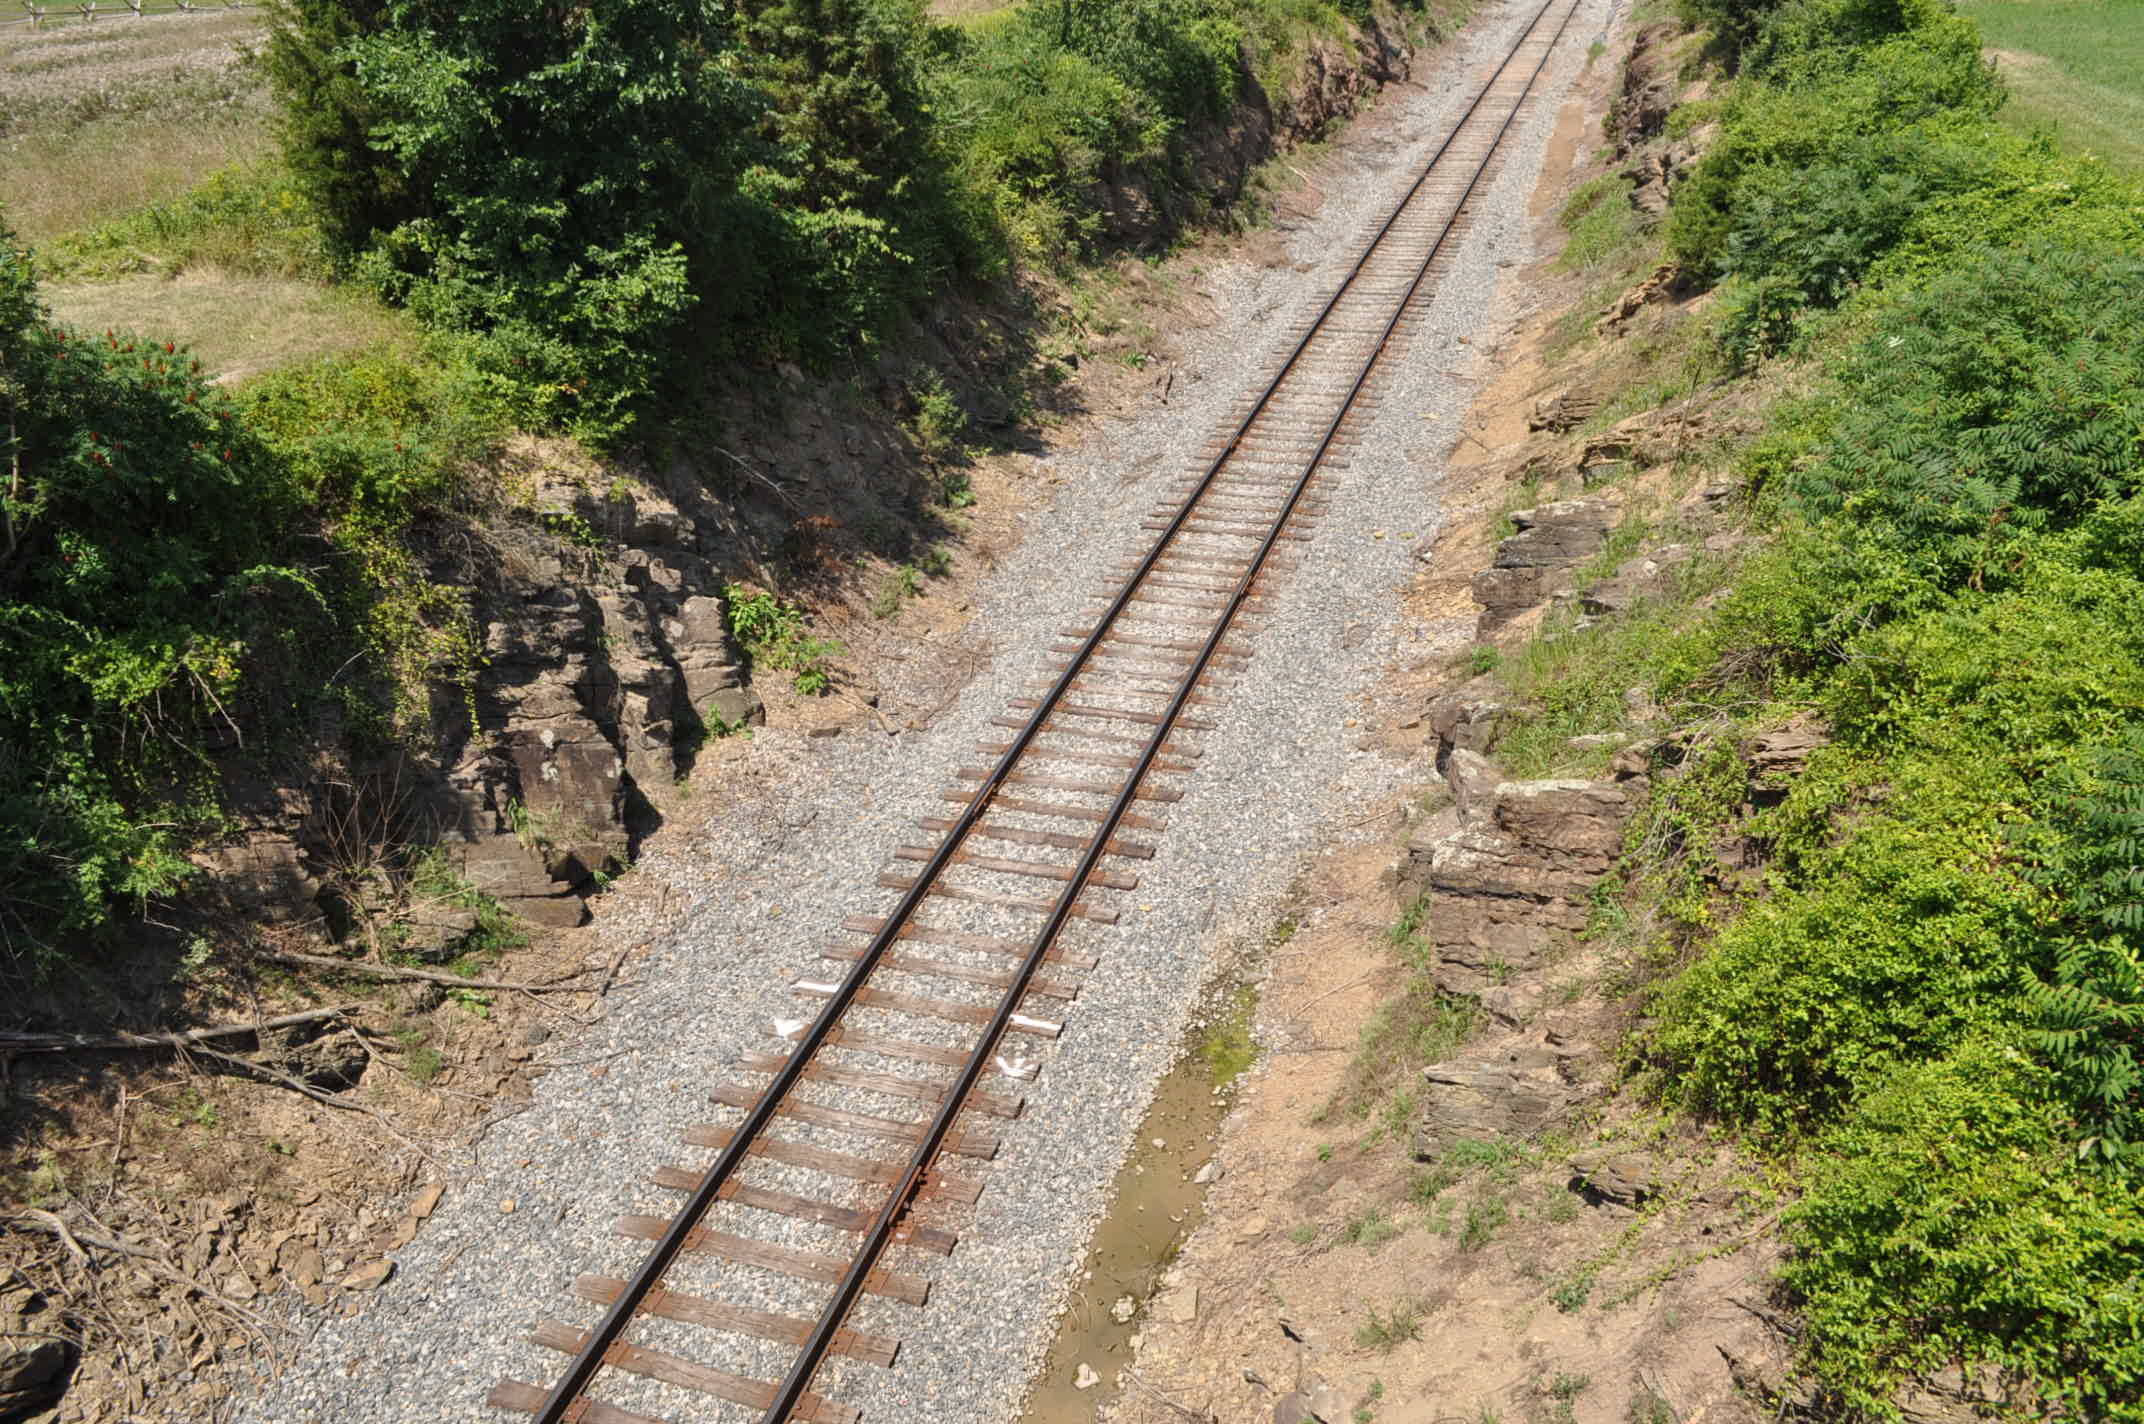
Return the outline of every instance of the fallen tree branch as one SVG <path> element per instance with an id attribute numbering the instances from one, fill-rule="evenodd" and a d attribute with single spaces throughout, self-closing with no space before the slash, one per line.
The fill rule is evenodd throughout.
<path id="1" fill-rule="evenodd" d="M 569 982 L 586 976 L 592 969 L 585 967 L 553 981 L 537 982 L 515 982 L 464 978 L 447 972 L 283 951 L 259 951 L 257 957 L 284 964 L 350 973 L 374 978 L 435 983 L 455 988 L 536 993 L 551 992 L 586 992 L 585 987 Z"/>
<path id="2" fill-rule="evenodd" d="M 1191 1420 L 1195 1424 L 1212 1424 L 1215 1416 L 1209 1411 L 1195 1411 L 1182 1404 L 1160 1389 L 1142 1378 L 1135 1370 L 1127 1368 L 1124 1374 L 1157 1401 L 1184 1419 Z"/>
<path id="3" fill-rule="evenodd" d="M 751 478 L 768 489 L 793 511 L 802 512 L 802 506 L 782 486 L 782 482 L 760 470 L 740 456 L 729 450 L 719 446 L 709 446 L 717 453 L 731 460 Z"/>
<path id="4" fill-rule="evenodd" d="M 350 1016 L 363 1006 L 352 1004 L 311 1010 L 248 1023 L 236 1023 L 181 1032 L 146 1034 L 124 1032 L 111 1035 L 0 1033 L 0 1055 L 41 1052 L 129 1049 L 191 1049 L 213 1039 L 238 1036 Z"/>

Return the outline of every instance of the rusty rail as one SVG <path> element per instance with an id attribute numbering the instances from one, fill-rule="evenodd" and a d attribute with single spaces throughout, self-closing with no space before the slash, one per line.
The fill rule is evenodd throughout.
<path id="1" fill-rule="evenodd" d="M 1364 404 L 1365 392 L 1576 9 L 1576 0 L 1545 0 L 1428 163 L 1210 457 L 1174 511 L 1148 519 L 1159 535 L 1069 651 L 1053 684 L 1025 705 L 1012 735 L 951 822 L 926 822 L 943 833 L 914 877 L 881 877 L 905 892 L 881 920 L 838 983 L 809 985 L 826 1002 L 783 1059 L 735 1127 L 628 1281 L 595 1283 L 609 1308 L 591 1331 L 547 1326 L 538 1342 L 570 1350 L 572 1363 L 548 1391 L 506 1380 L 492 1394 L 493 1405 L 533 1413 L 540 1423 L 630 1424 L 647 1418 L 586 1399 L 588 1387 L 611 1364 L 755 1405 L 764 1424 L 851 1415 L 808 1390 L 821 1364 L 844 1340 L 846 1319 L 875 1279 L 905 1299 L 921 1292 L 885 1279 L 878 1265 L 889 1244 L 922 1239 L 909 1215 L 967 1113 L 1009 1030 L 1055 1031 L 1019 1012 L 1075 914 L 1110 922 L 1114 912 L 1089 910 L 1080 898 L 1096 885 L 1126 889 L 1137 880 L 1102 870 L 1103 859 L 1152 853 L 1117 834 L 1159 824 L 1133 807 L 1179 794 L 1149 784 L 1155 773 L 1186 772 L 1197 754 L 1175 743 L 1179 731 L 1203 725 L 1187 711 L 1236 655 L 1226 649 L 1280 548 L 1314 512 L 1311 494 Z M 755 1203 L 861 1229 L 861 1238 L 779 1384 L 766 1387 L 625 1345 L 623 1336 L 638 1314 L 663 1298 L 660 1284 L 681 1253 L 708 1240 L 701 1224 L 719 1200 L 742 1197 L 738 1174 L 786 1109 L 805 1078 L 843 1076 L 820 1062 L 829 1046 L 953 1064 L 955 1052 L 852 1033 L 842 1021 L 858 1005 L 983 1024 L 950 1085 L 927 1084 L 935 1109 L 929 1124 L 900 1125 L 913 1147 L 898 1169 L 868 1164 L 888 1189 L 866 1225 L 862 1213 L 762 1192 Z M 910 970 L 903 948 L 919 940 L 1009 950 L 1011 945 L 955 929 L 918 927 L 917 916 L 933 895 L 954 895 L 1043 915 L 1010 975 L 940 965 Z M 987 983 L 1001 990 L 992 1010 L 876 990 L 870 981 L 884 966 Z M 1478 142 L 1487 137 L 1441 221 L 1410 232 L 1410 211 L 1464 136 Z M 963 863 L 991 873 L 1044 876 L 1061 885 L 1048 903 L 957 889 L 946 877 Z M 977 838 L 1079 849 L 1073 866 L 978 856 L 967 848 Z M 1032 802 L 1007 793 L 1023 783 L 1111 798 L 1106 809 Z M 1116 701 L 1167 697 L 1158 710 L 1104 706 L 1078 700 L 1094 676 L 1113 677 Z M 992 812 L 1073 820 L 1087 827 L 1080 835 L 985 822 Z M 1028 769 L 1052 761 L 1122 770 L 1116 782 L 1086 782 Z M 1499 119 L 1483 107 L 1513 76 L 1529 44 L 1541 51 Z M 1135 748 L 1130 754 L 1039 746 L 1052 732 Z M 1133 686 L 1164 677 L 1120 670 L 1160 664 L 1174 681 L 1165 693 Z M 1077 729 L 1088 720 L 1138 726 L 1140 737 Z M 693 1310 L 717 1324 L 750 1314 L 699 1303 Z M 883 1121 L 818 1108 L 819 1118 L 840 1126 Z M 1203 540 L 1251 540 L 1255 549 L 1223 556 Z M 1254 466 L 1282 458 L 1293 476 L 1265 480 Z M 730 1243 L 733 1259 L 798 1263 Z M 1203 622 L 1197 639 L 1166 637 L 1169 628 Z M 1565 12 L 1543 43 L 1544 22 L 1559 4 Z M 881 1092 L 904 1086 L 849 1072 Z M 891 1347 L 876 1346 L 858 1352 L 890 1362 Z M 1367 303 L 1372 318 L 1344 319 Z M 790 1339 L 803 1321 L 783 1320 Z"/>

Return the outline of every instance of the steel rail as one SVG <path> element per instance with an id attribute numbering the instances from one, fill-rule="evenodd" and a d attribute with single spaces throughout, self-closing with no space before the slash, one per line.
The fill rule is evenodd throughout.
<path id="1" fill-rule="evenodd" d="M 946 1094 L 929 1130 L 875 1221 L 760 1424 L 786 1424 L 905 1211 L 1004 1035 L 1032 979 L 1041 967 L 1140 786 L 1224 639 L 1284 530 L 1426 278 L 1578 7 L 1572 0 L 1565 15 L 1443 225 L 1332 418 L 1175 693 L 1049 915 L 952 1090 Z M 1546 0 L 1484 91 L 1485 96 L 1556 0 Z M 1142 567 L 1137 583 L 1166 544 L 1161 541 Z M 1397 209 L 1380 230 L 1379 241 L 1400 215 Z M 1374 250 L 1374 242 L 1355 266 L 1358 274 Z M 1207 471 L 1210 480 L 1226 456 Z M 1280 383 L 1277 377 L 1260 405 Z M 1409 190 L 1409 202 L 1422 180 Z"/>
<path id="2" fill-rule="evenodd" d="M 564 1424 L 607 1357 L 739 1168 L 868 979 L 904 931 L 1022 758 L 1249 432 L 1404 213 L 1557 0 L 1546 0 L 1388 216 L 1134 571 L 942 839 L 935 852 L 850 969 L 665 1231 L 591 1331 L 535 1416 L 538 1424 Z M 763 1418 L 764 1424 L 781 1424 L 796 1405 L 957 1116 L 1040 965 L 1223 637 L 1293 510 L 1481 176 L 1478 168 L 1323 438 L 1197 660 L 1066 888 L 963 1073 L 870 1232 Z M 1567 14 L 1525 87 L 1529 90 L 1571 17 Z M 1520 106 L 1516 104 L 1491 145 L 1492 156 Z"/>

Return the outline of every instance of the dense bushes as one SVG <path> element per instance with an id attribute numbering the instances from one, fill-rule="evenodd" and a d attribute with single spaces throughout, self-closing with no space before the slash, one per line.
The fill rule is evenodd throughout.
<path id="1" fill-rule="evenodd" d="M 2136 970 L 2144 851 L 2133 814 L 2144 802 L 2133 753 L 2144 727 L 2144 473 L 2134 354 L 2144 348 L 2144 310 L 2132 257 L 2043 246 L 1975 254 L 1927 285 L 1866 294 L 1859 340 L 1764 452 L 1790 531 L 1691 641 L 1715 651 L 1710 665 L 1661 662 L 1658 692 L 1722 709 L 1815 707 L 1837 740 L 1784 802 L 1745 825 L 1771 858 L 1768 894 L 1719 919 L 1705 954 L 1663 989 L 1648 1049 L 1682 1103 L 1802 1147 L 1813 1171 L 1791 1229 L 1800 1251 L 1788 1275 L 1808 1308 L 1810 1363 L 1846 1406 L 1882 1413 L 1898 1374 L 1958 1356 L 2019 1371 L 2084 1418 L 2144 1418 L 2144 1348 L 2132 1283 L 2144 1264 L 2136 1050 L 2144 1003 Z M 1730 807 L 1694 840 L 1725 833 Z"/>
<path id="2" fill-rule="evenodd" d="M 2013 1047 L 1976 1038 L 1931 1061 L 1904 1064 L 1844 1122 L 1822 1138 L 1791 1227 L 1801 1246 L 1782 1274 L 1807 1300 L 1810 1361 L 1849 1417 L 1893 1416 L 1892 1382 L 1907 1372 L 1935 1372 L 1956 1360 L 1997 1363 L 2041 1388 L 2059 1417 L 2135 1420 L 2144 1390 L 2144 1296 L 2137 1269 L 2144 1256 L 2144 1222 L 2129 1182 L 2077 1171 L 2046 1076 Z"/>
<path id="3" fill-rule="evenodd" d="M 334 698 L 360 727 L 421 709 L 426 682 L 474 658 L 451 591 L 417 575 L 405 537 L 412 523 L 454 498 L 455 474 L 497 440 L 501 410 L 477 373 L 450 350 L 418 363 L 391 352 L 336 358 L 275 373 L 233 399 L 208 383 L 185 350 L 119 335 L 81 333 L 50 322 L 36 300 L 28 256 L 0 231 L 0 393 L 9 480 L 0 491 L 0 947 L 29 958 L 93 940 L 125 906 L 174 890 L 192 871 L 182 852 L 216 825 L 229 756 L 260 754 Z"/>
<path id="4" fill-rule="evenodd" d="M 1728 331 L 1739 355 L 1779 349 L 1802 308 L 1834 306 L 1877 260 L 1905 240 L 1930 198 L 1968 186 L 1984 163 L 1970 138 L 2000 101 L 2001 89 L 1979 51 L 1976 30 L 1933 0 L 1870 6 L 1858 0 L 1805 0 L 1775 14 L 1749 66 L 1754 73 L 1727 99 L 1720 136 L 1675 202 L 1668 227 L 1670 252 L 1695 275 L 1708 279 L 1736 276 L 1744 286 L 1728 295 L 1737 314 Z M 1841 35 L 1867 37 L 1867 44 L 1841 43 Z"/>
<path id="5" fill-rule="evenodd" d="M 271 645 L 293 672 L 302 667 L 323 600 L 311 577 L 288 558 L 287 532 L 299 504 L 266 449 L 182 351 L 112 335 L 88 336 L 49 324 L 37 302 L 26 253 L 0 228 L 0 405 L 6 415 L 8 482 L 0 497 L 0 942 L 18 949 L 102 923 L 110 902 L 167 891 L 188 869 L 179 852 L 206 802 L 199 746 L 234 736 L 259 699 L 241 676 L 250 652 Z"/>
<path id="6" fill-rule="evenodd" d="M 1747 78 L 1726 103 L 1721 136 L 1676 202 L 1669 226 L 1670 250 L 1690 271 L 1706 279 L 1727 279 L 1725 336 L 1731 353 L 1744 361 L 1783 350 L 1794 340 L 1805 314 L 1835 307 L 1865 281 L 1943 271 L 1974 247 L 2052 238 L 2110 249 L 2144 242 L 2144 218 L 2127 187 L 2097 164 L 2069 157 L 1989 123 L 2003 95 L 1972 25 L 1930 0 L 1806 0 L 1769 14 L 1747 54 Z"/>
<path id="7" fill-rule="evenodd" d="M 2040 1027 L 2034 1041 L 2054 1070 L 2086 1133 L 2079 1146 L 2085 1155 L 2144 1167 L 2144 957 L 2144 769 L 2144 728 L 2130 726 L 2090 750 L 2082 765 L 2058 772 L 2040 799 L 2037 821 L 2049 831 L 2028 864 L 2028 879 L 2057 896 L 2057 913 L 2041 967 L 2046 982 L 2034 996 Z"/>
<path id="8" fill-rule="evenodd" d="M 294 0 L 270 67 L 292 121 L 289 160 L 345 251 L 362 249 L 359 269 L 380 289 L 439 327 L 487 333 L 495 367 L 516 377 L 536 419 L 614 430 L 628 405 L 652 389 L 665 352 L 681 344 L 695 306 L 716 326 L 750 308 L 754 295 L 745 284 L 715 285 L 716 272 L 738 267 L 762 217 L 737 196 L 756 100 L 722 60 L 722 11 L 703 0 L 624 0 L 600 9 L 531 14 L 525 7 L 404 0 L 350 7 L 337 0 Z"/>
<path id="9" fill-rule="evenodd" d="M 1342 12 L 1324 0 L 1154 0 L 1019 6 L 963 26 L 930 24 L 919 0 L 627 0 L 601 9 L 546 12 L 425 0 L 281 0 L 267 63 L 287 112 L 286 158 L 342 263 L 437 327 L 481 334 L 483 364 L 516 393 L 525 419 L 602 435 L 620 430 L 636 408 L 715 356 L 828 358 L 870 338 L 954 279 L 992 277 L 1014 256 L 1047 262 L 1083 252 L 1098 234 L 1097 189 L 1121 178 L 1186 195 L 1170 212 L 1194 210 L 1181 142 L 1189 126 L 1225 115 L 1251 72 L 1315 34 L 1344 32 Z"/>
<path id="10" fill-rule="evenodd" d="M 1640 826 L 1638 868 L 1662 920 L 1698 951 L 1654 992 L 1655 1020 L 1635 1049 L 1672 1101 L 1736 1126 L 1802 1169 L 1785 1278 L 1804 1305 L 1806 1361 L 1846 1417 L 1893 1417 L 1899 1379 L 1956 1362 L 2003 1371 L 2060 1417 L 2144 1420 L 2144 1072 L 2144 281 L 2138 193 L 2090 163 L 2006 134 L 1990 121 L 2000 97 L 1971 26 L 1923 0 L 1793 0 L 1780 8 L 1734 7 L 1742 66 L 1717 143 L 1675 199 L 1667 242 L 1689 272 L 1721 284 L 1725 339 L 1745 359 L 1795 349 L 1823 360 L 1815 390 L 1779 407 L 1743 459 L 1774 537 L 1714 608 L 1688 615 L 1649 655 L 1648 690 L 1707 729 Z M 1799 712 L 1818 713 L 1833 737 L 1778 805 L 1750 813 L 1736 740 Z M 1766 869 L 1757 880 L 1723 875 L 1714 857 L 1727 841 L 1755 847 Z M 1730 795 L 1713 786 L 1725 754 Z"/>
<path id="11" fill-rule="evenodd" d="M 1981 587 L 2003 579 L 2020 540 L 2069 527 L 2107 504 L 2144 491 L 2144 343 L 2144 256 L 2036 243 L 2013 253 L 1987 248 L 1901 295 L 1839 367 L 1839 379 L 1851 389 L 1814 462 L 1787 480 L 1793 496 L 1818 515 L 1846 515 L 1872 560 L 1878 545 L 1906 563 L 1913 576 L 1947 587 L 1964 578 Z"/>

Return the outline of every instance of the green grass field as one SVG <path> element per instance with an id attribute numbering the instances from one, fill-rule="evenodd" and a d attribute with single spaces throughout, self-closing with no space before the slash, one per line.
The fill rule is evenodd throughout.
<path id="1" fill-rule="evenodd" d="M 2022 131 L 2050 130 L 2065 148 L 2097 154 L 2112 167 L 2144 175 L 2144 0 L 1966 0 L 1958 8 L 1981 26 L 1988 46 L 1995 52 L 2012 93 L 2003 120 Z"/>

